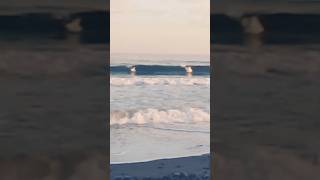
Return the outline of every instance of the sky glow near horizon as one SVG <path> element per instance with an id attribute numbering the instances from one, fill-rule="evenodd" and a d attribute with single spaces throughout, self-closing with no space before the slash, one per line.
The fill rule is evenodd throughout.
<path id="1" fill-rule="evenodd" d="M 117 53 L 150 54 L 191 54 L 208 55 L 210 52 L 210 0 L 111 0 L 110 11 L 110 46 L 111 54 Z"/>

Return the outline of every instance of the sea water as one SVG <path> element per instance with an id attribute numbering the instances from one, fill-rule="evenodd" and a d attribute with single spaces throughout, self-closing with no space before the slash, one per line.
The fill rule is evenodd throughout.
<path id="1" fill-rule="evenodd" d="M 111 56 L 110 99 L 110 125 L 111 141 L 110 139 L 111 158 L 110 160 L 112 164 L 133 162 L 139 162 L 160 159 L 199 155 L 209 153 L 210 145 L 210 71 L 208 58 L 201 56 L 149 56 L 151 57 L 132 56 L 132 60 L 126 55 L 120 56 Z M 193 74 L 187 74 L 183 65 L 191 65 L 193 68 Z M 129 65 L 136 65 L 136 72 L 130 74 L 129 69 Z"/>

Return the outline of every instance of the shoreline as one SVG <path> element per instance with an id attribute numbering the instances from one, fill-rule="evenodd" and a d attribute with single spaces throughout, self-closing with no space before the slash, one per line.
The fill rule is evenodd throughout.
<path id="1" fill-rule="evenodd" d="M 111 172 L 110 178 L 111 180 L 115 179 L 119 180 L 124 179 L 141 179 L 145 178 L 152 179 L 204 179 L 210 179 L 210 154 L 203 154 L 205 155 L 182 157 L 178 158 L 162 159 L 144 162 L 115 164 L 110 164 Z"/>

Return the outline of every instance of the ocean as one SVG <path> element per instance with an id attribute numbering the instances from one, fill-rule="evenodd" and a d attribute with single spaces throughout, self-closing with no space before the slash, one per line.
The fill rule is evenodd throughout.
<path id="1" fill-rule="evenodd" d="M 1 157 L 0 164 L 1 168 L 0 179 L 10 178 L 8 179 L 78 179 L 85 176 L 91 179 L 109 179 L 106 171 L 108 165 L 106 160 L 109 154 L 108 141 L 106 141 L 106 125 L 108 121 L 106 117 L 106 75 L 104 71 L 105 59 L 108 53 L 106 44 L 88 43 L 81 41 L 82 34 L 68 34 L 64 39 L 56 38 L 57 32 L 51 35 L 38 33 L 28 33 L 4 32 L 0 29 L 0 60 L 1 87 L 0 92 L 1 96 L 0 109 L 0 147 Z M 84 170 L 78 167 L 85 165 L 93 168 Z M 58 166 L 50 166 L 55 162 Z M 95 164 L 103 164 L 98 166 Z"/>
<path id="2" fill-rule="evenodd" d="M 147 55 L 128 55 L 118 54 L 116 55 L 111 55 L 110 78 L 110 126 L 111 124 L 110 133 L 111 137 L 110 144 L 111 155 L 110 158 L 111 164 L 148 161 L 153 160 L 160 159 L 181 157 L 206 154 L 210 153 L 210 69 L 209 58 L 205 56 L 185 56 L 181 55 L 171 56 Z M 183 67 L 188 64 L 193 67 L 193 73 L 188 75 Z M 135 64 L 136 68 L 136 73 L 130 73 L 128 67 Z"/>
<path id="3" fill-rule="evenodd" d="M 315 2 L 307 4 L 302 1 L 290 2 L 271 2 L 259 3 L 258 1 L 245 3 L 227 3 L 223 1 L 224 5 L 216 3 L 214 10 L 211 14 L 211 53 L 214 69 L 214 127 L 212 131 L 212 145 L 215 157 L 214 162 L 215 166 L 214 179 L 301 179 L 318 179 L 319 145 L 315 139 L 319 139 L 319 131 L 314 127 L 319 127 L 319 67 L 320 38 L 319 13 L 319 3 Z"/>

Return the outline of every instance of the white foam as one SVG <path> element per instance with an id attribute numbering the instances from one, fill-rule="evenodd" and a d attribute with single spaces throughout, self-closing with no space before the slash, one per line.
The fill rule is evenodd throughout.
<path id="1" fill-rule="evenodd" d="M 189 108 L 182 110 L 175 109 L 165 110 L 154 109 L 152 108 L 147 108 L 149 109 L 145 109 L 131 112 L 125 111 L 112 111 L 111 114 L 111 119 L 110 124 L 112 125 L 135 124 L 147 124 L 168 123 L 188 123 L 205 122 L 209 122 L 210 120 L 210 113 L 198 108 Z"/>
<path id="2" fill-rule="evenodd" d="M 111 77 L 110 80 L 110 84 L 112 85 L 119 86 L 138 85 L 202 85 L 209 86 L 210 84 L 210 78 L 208 77 Z"/>

